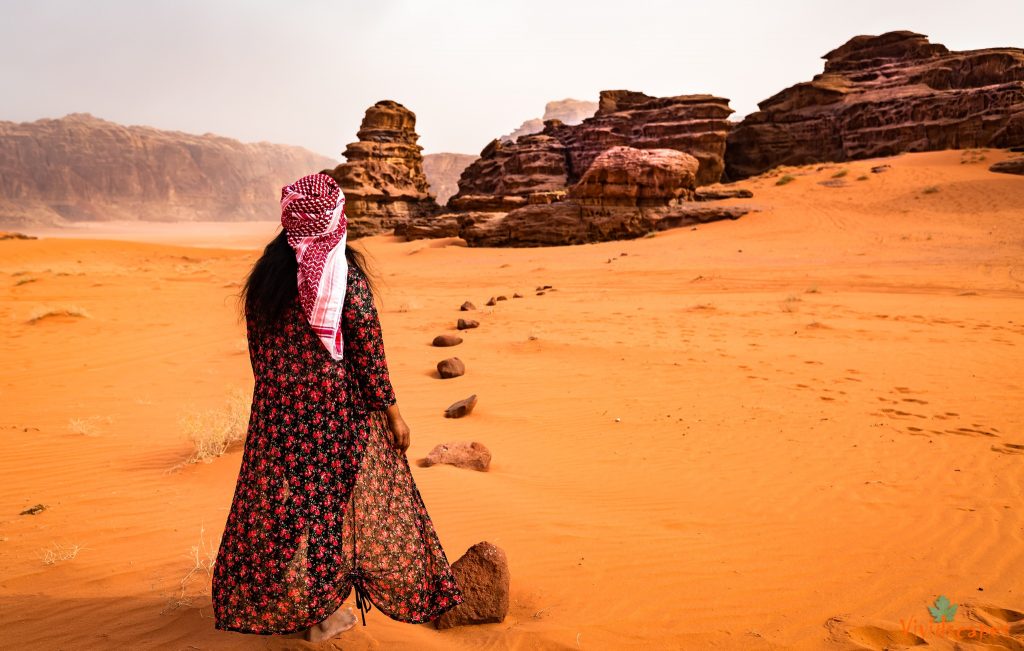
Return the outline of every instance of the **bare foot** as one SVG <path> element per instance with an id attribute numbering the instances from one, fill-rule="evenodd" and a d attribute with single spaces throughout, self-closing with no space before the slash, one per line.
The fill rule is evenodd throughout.
<path id="1" fill-rule="evenodd" d="M 332 638 L 350 629 L 356 624 L 357 620 L 355 614 L 347 606 L 342 606 L 327 618 L 321 622 L 308 629 L 305 635 L 305 640 L 313 642 L 318 642 Z"/>

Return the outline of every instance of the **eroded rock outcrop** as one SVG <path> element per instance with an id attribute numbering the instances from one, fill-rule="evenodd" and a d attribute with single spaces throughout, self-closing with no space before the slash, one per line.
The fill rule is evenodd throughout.
<path id="1" fill-rule="evenodd" d="M 825 70 L 808 82 L 797 84 L 758 104 L 761 110 L 748 116 L 729 133 L 726 154 L 727 177 L 733 180 L 761 173 L 776 166 L 870 158 L 906 152 L 973 147 L 1007 147 L 1024 144 L 1024 50 L 1017 48 L 996 48 L 955 52 L 914 32 L 900 31 L 876 36 L 858 36 L 824 56 Z"/>
<path id="2" fill-rule="evenodd" d="M 612 147 L 623 146 L 639 149 L 670 149 L 686 153 L 697 159 L 696 183 L 702 185 L 718 182 L 723 171 L 726 137 L 730 124 L 727 119 L 732 112 L 726 99 L 705 95 L 694 95 L 658 98 L 631 91 L 601 91 L 597 114 L 576 125 L 568 125 L 556 120 L 547 120 L 541 133 L 520 137 L 514 142 L 492 141 L 481 153 L 480 157 L 465 169 L 459 182 L 459 192 L 448 203 L 452 209 L 466 211 L 509 211 L 532 202 L 531 197 L 562 191 L 580 181 L 595 159 Z"/>
<path id="3" fill-rule="evenodd" d="M 429 190 L 423 167 L 422 147 L 417 144 L 418 136 L 415 130 L 415 114 L 400 104 L 390 100 L 383 100 L 368 109 L 357 134 L 358 141 L 347 146 L 344 155 L 347 162 L 325 172 L 337 180 L 345 194 L 350 238 L 382 233 L 410 220 L 436 214 L 439 209 Z"/>
<path id="4" fill-rule="evenodd" d="M 282 185 L 336 163 L 332 160 L 299 147 L 261 143 L 248 143 L 213 135 L 196 135 L 141 126 L 125 126 L 84 114 L 72 114 L 59 119 L 46 119 L 28 123 L 0 122 L 0 223 L 11 225 L 57 225 L 83 221 L 219 221 L 274 220 L 279 218 L 278 204 Z"/>
<path id="5" fill-rule="evenodd" d="M 749 207 L 692 203 L 700 162 L 692 156 L 672 149 L 641 150 L 629 147 L 613 147 L 597 157 L 579 182 L 570 189 L 567 199 L 550 203 L 535 203 L 504 213 L 480 213 L 460 216 L 460 236 L 471 246 L 545 246 L 636 238 L 657 230 L 719 219 L 735 219 L 750 211 Z"/>

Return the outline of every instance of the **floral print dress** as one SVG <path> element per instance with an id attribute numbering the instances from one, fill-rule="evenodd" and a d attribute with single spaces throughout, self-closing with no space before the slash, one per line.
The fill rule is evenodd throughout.
<path id="1" fill-rule="evenodd" d="M 297 300 L 277 327 L 263 329 L 248 320 L 249 351 L 256 383 L 241 468 L 214 569 L 212 591 L 216 628 L 253 634 L 287 634 L 302 631 L 329 617 L 354 590 L 363 618 L 371 605 L 395 620 L 412 623 L 429 622 L 464 601 L 412 476 L 406 455 L 392 446 L 384 410 L 395 402 L 384 353 L 380 324 L 366 277 L 350 264 L 343 318 L 344 360 L 334 361 L 306 320 Z"/>

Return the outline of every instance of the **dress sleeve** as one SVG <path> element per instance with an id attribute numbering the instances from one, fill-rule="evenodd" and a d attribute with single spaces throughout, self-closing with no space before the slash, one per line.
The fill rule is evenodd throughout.
<path id="1" fill-rule="evenodd" d="M 364 275 L 356 269 L 350 267 L 343 316 L 343 353 L 348 372 L 353 374 L 359 396 L 353 396 L 354 401 L 370 411 L 384 410 L 397 401 L 390 380 L 385 354 L 380 323 L 369 285 Z"/>

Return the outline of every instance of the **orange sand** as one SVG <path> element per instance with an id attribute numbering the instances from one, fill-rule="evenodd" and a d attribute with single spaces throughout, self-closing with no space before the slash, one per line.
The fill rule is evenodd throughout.
<path id="1" fill-rule="evenodd" d="M 392 622 L 378 612 L 338 640 L 345 649 L 810 649 L 881 648 L 916 642 L 901 626 L 912 618 L 931 648 L 953 649 L 953 638 L 929 631 L 927 605 L 942 593 L 961 606 L 955 621 L 964 626 L 984 606 L 995 624 L 1024 616 L 1024 275 L 1024 178 L 987 172 L 1006 153 L 992 150 L 980 164 L 957 151 L 899 156 L 885 174 L 866 172 L 877 160 L 789 171 L 797 180 L 777 187 L 774 177 L 748 180 L 762 213 L 631 241 L 550 249 L 466 249 L 455 240 L 403 242 L 387 235 L 364 241 L 380 272 L 385 340 L 399 401 L 413 430 L 412 459 L 441 442 L 475 438 L 495 455 L 489 474 L 444 467 L 415 468 L 415 476 L 450 560 L 481 539 L 507 550 L 513 578 L 511 611 L 504 623 L 443 631 Z M 256 252 L 109 241 L 44 240 L 0 242 L 0 317 L 4 321 L 0 465 L 0 647 L 16 649 L 312 649 L 295 639 L 245 637 L 213 630 L 206 574 L 201 569 L 181 588 L 201 535 L 216 542 L 226 517 L 241 453 L 170 472 L 191 451 L 179 421 L 192 410 L 222 407 L 233 389 L 251 387 L 251 375 L 233 295 Z M 453 330 L 460 302 L 475 301 L 481 325 L 456 349 L 431 348 L 433 335 Z M 433 376 L 434 363 L 452 353 L 467 362 L 466 376 L 444 382 Z M 443 419 L 443 407 L 472 393 L 481 396 L 476 412 L 464 420 Z M 81 547 L 75 558 L 47 565 L 42 556 L 56 544 Z M 53 316 L 28 325 L 36 308 L 83 309 L 87 316 Z M 516 291 L 527 297 L 484 308 L 488 296 Z M 818 185 L 845 168 L 845 188 Z M 1024 648 L 1020 621 L 1005 648 Z M 50 507 L 39 516 L 17 515 L 36 502 Z M 543 283 L 557 288 L 540 297 L 532 290 Z"/>

